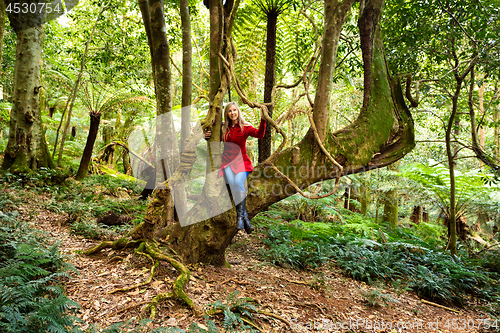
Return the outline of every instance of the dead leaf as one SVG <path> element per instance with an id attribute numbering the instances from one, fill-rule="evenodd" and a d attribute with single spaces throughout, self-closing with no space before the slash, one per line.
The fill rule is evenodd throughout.
<path id="1" fill-rule="evenodd" d="M 164 284 L 164 282 L 162 281 L 155 281 L 150 284 L 155 288 L 159 286 Z"/>
<path id="2" fill-rule="evenodd" d="M 171 317 L 166 321 L 166 325 L 171 326 L 175 326 L 177 325 L 177 321 L 176 318 L 172 317 Z"/>

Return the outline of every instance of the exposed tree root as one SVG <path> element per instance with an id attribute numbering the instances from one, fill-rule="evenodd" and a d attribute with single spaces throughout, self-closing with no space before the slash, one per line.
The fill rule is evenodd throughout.
<path id="1" fill-rule="evenodd" d="M 174 295 L 182 299 L 194 313 L 197 316 L 201 315 L 201 313 L 196 307 L 192 300 L 185 294 L 183 287 L 190 279 L 190 271 L 183 264 L 176 260 L 164 254 L 159 250 L 157 249 L 155 245 L 150 243 L 146 243 L 145 247 L 146 253 L 150 254 L 153 259 L 159 260 L 166 261 L 170 263 L 180 274 L 176 279 L 173 284 L 173 289 Z"/>
<path id="2" fill-rule="evenodd" d="M 245 318 L 246 317 L 241 317 L 241 320 L 246 323 L 250 325 L 255 328 L 261 332 L 266 332 L 264 331 L 254 323 L 250 320 Z"/>
<path id="3" fill-rule="evenodd" d="M 143 240 L 128 240 L 125 238 L 121 238 L 115 241 L 104 241 L 102 242 L 98 245 L 84 252 L 85 255 L 92 255 L 99 252 L 104 249 L 107 248 L 111 248 L 117 250 L 134 247 L 143 242 L 145 241 Z"/>
<path id="4" fill-rule="evenodd" d="M 123 292 L 138 288 L 148 284 L 151 283 L 152 280 L 156 271 L 159 266 L 159 261 L 155 261 L 149 254 L 143 252 L 145 248 L 146 244 L 145 242 L 142 242 L 139 246 L 134 252 L 137 254 L 142 255 L 149 259 L 152 263 L 153 264 L 150 270 L 150 275 L 148 279 L 144 282 L 137 284 L 136 285 L 123 288 L 119 288 L 109 292 L 109 294 L 112 294 L 116 292 Z"/>
<path id="5" fill-rule="evenodd" d="M 189 282 L 191 276 L 189 269 L 180 262 L 166 255 L 156 247 L 156 243 L 142 240 L 134 241 L 130 241 L 125 238 L 122 238 L 116 241 L 105 241 L 83 253 L 87 255 L 92 255 L 106 248 L 119 249 L 129 248 L 139 244 L 137 248 L 134 252 L 139 255 L 143 255 L 152 262 L 151 272 L 147 281 L 131 286 L 114 290 L 108 293 L 121 292 L 131 290 L 151 283 L 160 261 L 165 261 L 169 263 L 179 272 L 179 276 L 175 280 L 172 287 L 173 293 L 158 294 L 151 301 L 144 303 L 139 303 L 132 306 L 133 307 L 143 304 L 149 304 L 146 308 L 151 307 L 151 318 L 156 317 L 157 306 L 160 301 L 171 298 L 176 297 L 180 298 L 193 312 L 194 316 L 199 316 L 203 313 L 197 309 L 193 301 L 188 297 L 184 291 L 184 285 Z"/>
<path id="6" fill-rule="evenodd" d="M 127 287 L 115 289 L 107 293 L 112 294 L 118 292 L 124 292 L 138 288 L 147 285 L 151 283 L 156 270 L 157 269 L 159 265 L 159 261 L 155 261 L 153 266 L 151 268 L 151 272 L 149 277 L 145 282 L 139 283 L 135 285 Z"/>
<path id="7" fill-rule="evenodd" d="M 292 327 L 291 326 L 290 322 L 286 319 L 282 317 L 271 312 L 269 312 L 261 310 L 257 310 L 258 313 L 261 314 L 277 319 L 282 321 L 288 325 L 288 327 Z M 292 331 L 293 333 L 293 330 Z"/>
<path id="8" fill-rule="evenodd" d="M 172 286 L 173 292 L 158 294 L 149 301 L 141 302 L 129 306 L 114 313 L 115 315 L 136 307 L 142 305 L 146 305 L 142 312 L 150 309 L 150 318 L 155 319 L 157 312 L 157 307 L 160 302 L 168 299 L 179 298 L 190 308 L 195 316 L 200 316 L 205 314 L 210 316 L 223 311 L 219 309 L 214 309 L 203 312 L 197 308 L 192 300 L 188 297 L 184 291 L 184 285 L 189 282 L 191 275 L 189 269 L 180 262 L 166 255 L 158 248 L 156 242 L 140 240 L 138 241 L 130 241 L 125 238 L 114 241 L 105 241 L 83 253 L 89 255 L 95 254 L 105 248 L 120 249 L 130 248 L 139 244 L 134 253 L 140 255 L 144 256 L 152 262 L 151 272 L 149 278 L 144 282 L 128 287 L 116 289 L 108 293 L 121 292 L 131 290 L 151 283 L 160 261 L 165 261 L 171 264 L 179 273 Z M 257 313 L 280 320 L 290 326 L 290 322 L 284 318 L 273 313 L 257 309 Z M 250 320 L 242 317 L 243 321 L 262 332 L 262 329 Z M 241 284 L 247 283 L 231 278 L 224 281 L 222 284 L 232 281 Z"/>
<path id="9" fill-rule="evenodd" d="M 111 314 L 113 315 L 110 316 L 114 316 L 121 313 L 134 308 L 138 306 L 144 305 L 150 303 L 150 301 L 144 301 L 142 302 L 136 303 L 119 310 Z"/>
<path id="10" fill-rule="evenodd" d="M 145 307 L 144 311 L 146 311 L 149 307 L 151 311 L 150 314 L 150 319 L 154 319 L 156 316 L 158 302 L 168 299 L 174 298 L 174 293 L 170 292 L 169 293 L 165 293 L 156 295 L 152 300 L 147 303 L 149 304 Z"/>

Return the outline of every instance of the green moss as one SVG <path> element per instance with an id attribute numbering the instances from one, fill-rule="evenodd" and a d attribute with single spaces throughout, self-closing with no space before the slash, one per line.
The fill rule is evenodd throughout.
<path id="1" fill-rule="evenodd" d="M 26 153 L 22 152 L 18 152 L 16 155 L 15 159 L 11 166 L 10 165 L 9 171 L 13 174 L 28 173 L 32 171 L 28 166 L 27 163 L 27 158 Z"/>
<path id="2" fill-rule="evenodd" d="M 374 155 L 387 140 L 391 132 L 397 123 L 397 120 L 394 113 L 395 106 L 392 97 L 381 38 L 381 34 L 378 29 L 375 36 L 373 52 L 372 69 L 372 81 L 369 101 L 366 110 L 361 114 L 354 124 L 343 131 L 335 134 L 341 144 L 341 154 L 346 157 L 349 165 L 360 166 L 368 164 Z M 329 138 L 330 143 L 335 142 L 333 138 Z"/>

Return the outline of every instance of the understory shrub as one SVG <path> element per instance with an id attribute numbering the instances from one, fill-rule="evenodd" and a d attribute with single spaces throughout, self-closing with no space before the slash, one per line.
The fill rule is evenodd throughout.
<path id="1" fill-rule="evenodd" d="M 284 225 L 275 222 L 266 229 L 267 237 L 264 241 L 269 248 L 261 250 L 261 255 L 270 262 L 279 265 L 302 269 L 313 268 L 331 260 L 348 275 L 357 280 L 364 281 L 372 285 L 382 280 L 395 286 L 403 284 L 406 289 L 413 290 L 421 297 L 440 302 L 450 302 L 461 305 L 469 294 L 491 301 L 500 296 L 498 284 L 500 276 L 496 268 L 498 257 L 490 256 L 490 266 L 484 265 L 484 260 L 470 259 L 464 252 L 462 257 L 452 257 L 435 246 L 441 234 L 426 225 L 425 230 L 432 230 L 426 234 L 426 238 L 420 238 L 421 229 L 413 225 L 392 230 L 381 224 L 377 224 L 365 217 L 356 217 L 356 220 L 346 215 L 344 224 L 322 223 L 309 223 L 295 220 Z"/>

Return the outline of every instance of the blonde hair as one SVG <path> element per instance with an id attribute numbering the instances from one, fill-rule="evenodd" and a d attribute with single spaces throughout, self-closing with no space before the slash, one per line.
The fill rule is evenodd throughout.
<path id="1" fill-rule="evenodd" d="M 249 126 L 250 124 L 243 117 L 240 109 L 236 102 L 228 102 L 225 107 L 224 111 L 224 115 L 225 121 L 222 126 L 222 137 L 223 141 L 226 141 L 226 134 L 230 125 L 232 122 L 228 115 L 231 106 L 235 106 L 238 112 L 238 124 L 241 130 L 243 131 L 243 127 L 245 126 Z"/>

